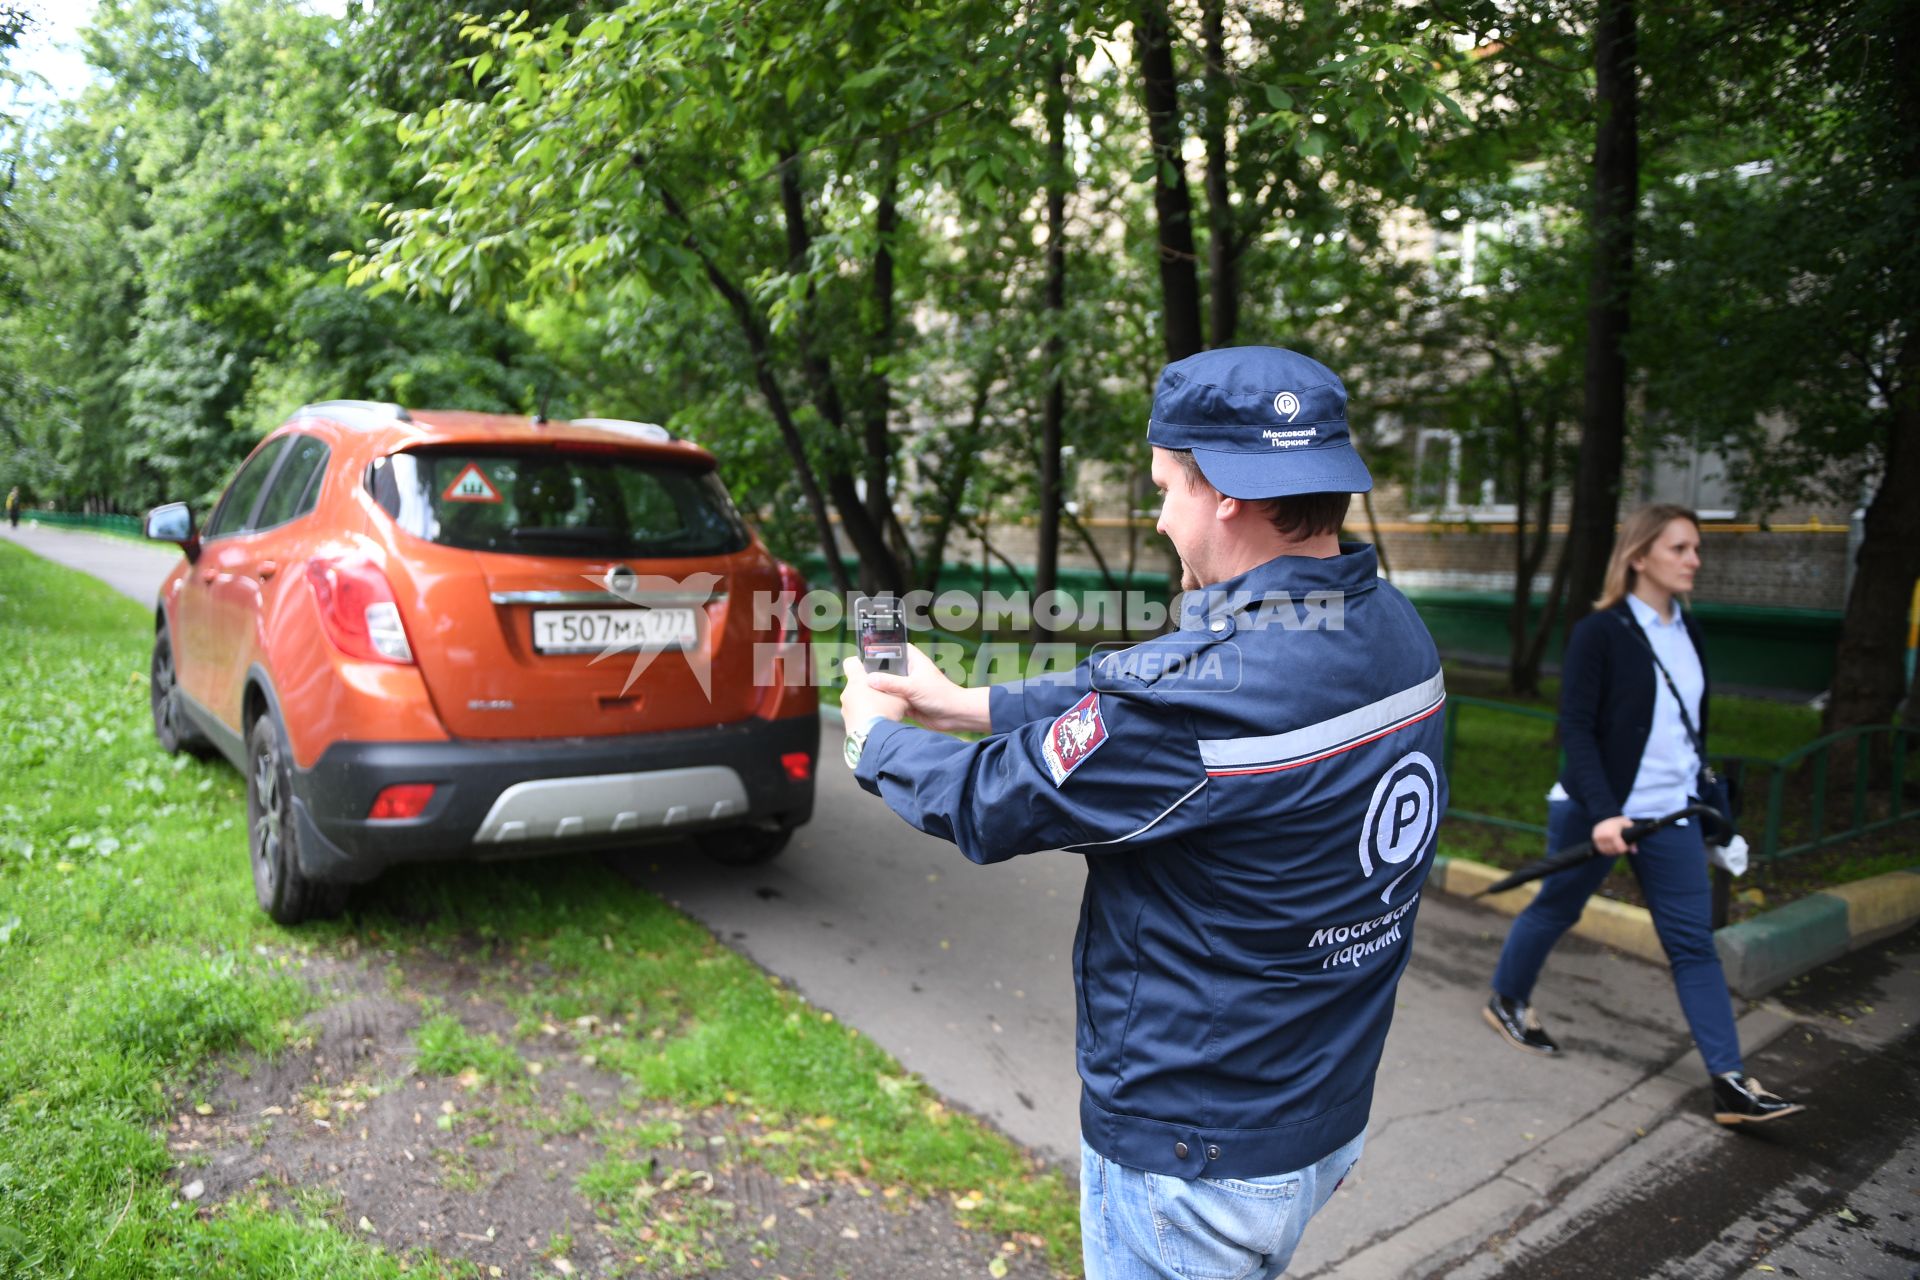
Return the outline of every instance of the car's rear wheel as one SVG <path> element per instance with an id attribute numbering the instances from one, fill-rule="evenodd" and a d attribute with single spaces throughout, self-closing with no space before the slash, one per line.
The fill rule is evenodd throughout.
<path id="1" fill-rule="evenodd" d="M 290 924 L 337 915 L 345 905 L 346 887 L 316 883 L 302 874 L 298 864 L 297 831 L 293 816 L 290 755 L 276 720 L 270 712 L 258 716 L 248 737 L 247 806 L 249 850 L 257 902 L 277 923 Z"/>
<path id="2" fill-rule="evenodd" d="M 784 823 L 773 822 L 765 824 L 726 828 L 697 835 L 696 841 L 706 856 L 724 865 L 741 867 L 762 864 L 779 855 L 789 843 L 795 828 Z"/>
<path id="3" fill-rule="evenodd" d="M 156 632 L 150 667 L 150 702 L 156 738 L 164 751 L 171 755 L 183 751 L 200 758 L 210 758 L 214 753 L 214 745 L 198 731 L 186 714 L 177 680 L 169 629 L 163 624 Z"/>

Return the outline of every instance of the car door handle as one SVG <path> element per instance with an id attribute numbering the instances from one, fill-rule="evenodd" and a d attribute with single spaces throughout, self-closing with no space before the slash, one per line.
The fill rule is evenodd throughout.
<path id="1" fill-rule="evenodd" d="M 256 568 L 256 574 L 263 581 L 272 578 L 278 570 L 277 562 L 269 561 L 263 561 Z"/>

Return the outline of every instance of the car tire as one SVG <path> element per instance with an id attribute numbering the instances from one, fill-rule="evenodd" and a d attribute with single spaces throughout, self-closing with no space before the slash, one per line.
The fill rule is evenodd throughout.
<path id="1" fill-rule="evenodd" d="M 710 859 L 727 866 L 744 867 L 762 864 L 777 856 L 788 846 L 795 828 L 784 823 L 731 827 L 701 834 L 696 837 L 697 844 Z"/>
<path id="2" fill-rule="evenodd" d="M 183 752 L 206 760 L 216 754 L 214 746 L 194 725 L 186 713 L 176 676 L 169 630 L 163 623 L 156 631 L 150 667 L 150 705 L 156 738 L 163 750 L 170 755 Z"/>
<path id="3" fill-rule="evenodd" d="M 299 868 L 297 827 L 293 814 L 290 752 L 275 717 L 269 712 L 259 716 L 249 732 L 247 746 L 247 826 L 249 855 L 258 904 L 274 921 L 286 925 L 337 915 L 345 907 L 346 887 L 317 883 L 306 877 Z"/>

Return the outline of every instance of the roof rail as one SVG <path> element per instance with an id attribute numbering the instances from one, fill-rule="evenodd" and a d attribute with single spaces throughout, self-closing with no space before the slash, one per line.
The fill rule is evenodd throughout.
<path id="1" fill-rule="evenodd" d="M 298 410 L 296 417 L 323 416 L 357 428 L 374 428 L 392 421 L 411 422 L 411 417 L 403 406 L 393 403 L 348 399 L 337 399 L 306 404 Z"/>
<path id="2" fill-rule="evenodd" d="M 654 423 L 612 418 L 587 417 L 570 419 L 571 425 L 595 427 L 616 432 L 654 443 L 666 443 L 680 440 L 681 437 Z"/>

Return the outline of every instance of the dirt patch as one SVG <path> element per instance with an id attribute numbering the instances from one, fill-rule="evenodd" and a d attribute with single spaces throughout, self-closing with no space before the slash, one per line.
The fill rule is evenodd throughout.
<path id="1" fill-rule="evenodd" d="M 426 1248 L 444 1258 L 470 1260 L 488 1277 L 649 1274 L 814 1277 L 940 1277 L 981 1275 L 998 1256 L 1011 1277 L 1049 1276 L 1040 1240 L 1006 1241 L 959 1224 L 953 1207 L 850 1176 L 824 1181 L 770 1172 L 753 1154 L 778 1135 L 736 1109 L 690 1111 L 640 1096 L 557 1027 L 517 1044 L 506 1038 L 519 1019 L 476 991 L 481 975 L 460 962 L 308 957 L 305 976 L 329 999 L 286 1055 L 234 1062 L 178 1106 L 166 1133 L 180 1188 L 208 1213 L 233 1202 L 320 1216 L 399 1255 Z M 525 1066 L 490 1078 L 471 1068 L 449 1077 L 421 1071 L 414 1036 L 427 1020 L 429 999 L 469 1031 L 502 1039 Z"/>

